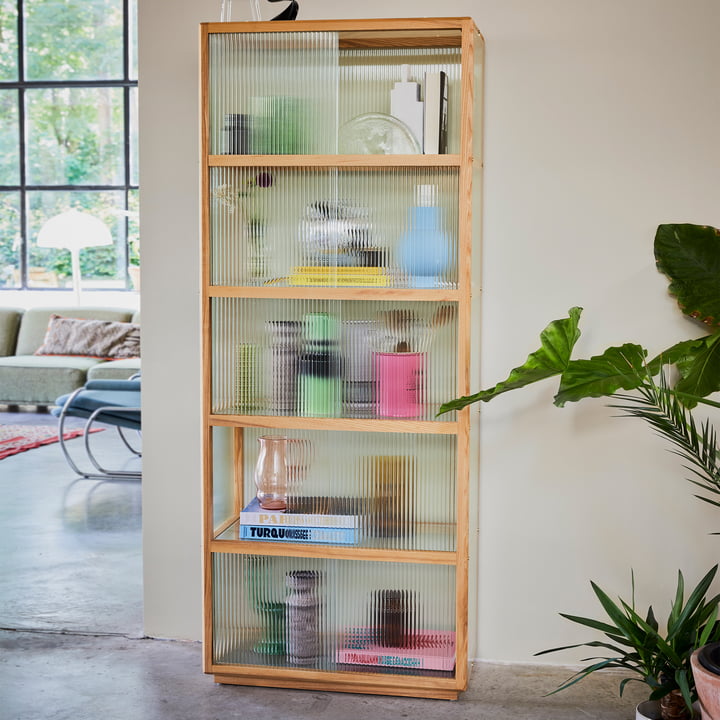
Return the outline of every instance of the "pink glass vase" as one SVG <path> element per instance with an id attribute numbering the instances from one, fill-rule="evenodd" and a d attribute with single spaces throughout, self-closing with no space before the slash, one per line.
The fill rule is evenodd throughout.
<path id="1" fill-rule="evenodd" d="M 266 510 L 285 511 L 287 503 L 288 477 L 287 448 L 288 439 L 283 436 L 259 436 L 258 441 L 260 448 L 255 470 L 255 483 L 257 487 L 257 496 L 261 507 Z"/>

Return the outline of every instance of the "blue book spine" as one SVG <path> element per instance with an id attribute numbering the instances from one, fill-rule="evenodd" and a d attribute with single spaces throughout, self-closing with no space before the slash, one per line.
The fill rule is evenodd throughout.
<path id="1" fill-rule="evenodd" d="M 293 526 L 240 525 L 240 538 L 248 540 L 263 540 L 300 543 L 327 544 L 358 544 L 358 531 L 354 528 L 337 528 Z"/>

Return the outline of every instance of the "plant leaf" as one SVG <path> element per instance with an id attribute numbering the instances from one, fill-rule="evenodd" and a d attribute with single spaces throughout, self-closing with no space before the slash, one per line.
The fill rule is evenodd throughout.
<path id="1" fill-rule="evenodd" d="M 539 656 L 556 652 L 583 647 L 601 647 L 612 651 L 626 657 L 631 655 L 626 649 L 607 643 L 600 641 L 590 641 L 586 642 L 552 648 L 534 653 L 534 656 Z M 586 657 L 583 661 L 590 659 Z M 624 644 L 629 645 L 626 641 Z"/>
<path id="2" fill-rule="evenodd" d="M 616 625 L 611 625 L 607 623 L 590 618 L 572 615 L 570 614 L 560 613 L 561 616 L 571 621 L 599 631 L 616 638 L 620 635 L 625 640 L 624 632 L 623 634 Z"/>
<path id="3" fill-rule="evenodd" d="M 675 599 L 671 607 L 670 614 L 668 618 L 668 628 L 673 627 L 682 611 L 684 598 L 684 578 L 681 571 L 678 571 L 678 579 Z"/>
<path id="4" fill-rule="evenodd" d="M 715 565 L 701 580 L 691 593 L 685 606 L 681 613 L 676 617 L 668 621 L 668 639 L 681 630 L 698 608 L 703 606 L 706 594 L 718 570 L 718 565 Z M 680 580 L 682 577 L 681 573 L 679 573 Z"/>
<path id="5" fill-rule="evenodd" d="M 701 634 L 698 643 L 698 647 L 702 647 L 710 642 L 713 634 L 717 634 L 720 630 L 720 626 L 717 625 L 718 613 L 718 608 L 717 599 L 713 604 L 714 606 L 711 613 Z"/>
<path id="6" fill-rule="evenodd" d="M 718 293 L 718 278 L 720 278 L 720 232 L 714 227 L 690 224 L 663 224 L 658 227 L 655 238 L 654 247 L 655 256 L 658 269 L 670 278 L 669 290 L 677 299 L 678 304 L 683 313 L 712 326 L 720 326 L 720 293 Z"/>
<path id="7" fill-rule="evenodd" d="M 690 689 L 690 681 L 688 676 L 692 674 L 692 671 L 688 668 L 678 668 L 675 673 L 675 680 L 681 692 L 687 708 L 691 717 L 693 713 L 692 706 L 694 699 L 693 694 Z"/>
<path id="8" fill-rule="evenodd" d="M 637 624 L 633 623 L 602 589 L 593 582 L 591 582 L 591 586 L 607 615 L 627 639 L 631 642 L 633 647 L 638 648 L 642 647 L 643 634 Z"/>
<path id="9" fill-rule="evenodd" d="M 619 658 L 606 658 L 601 661 L 580 670 L 563 683 L 557 688 L 546 695 L 552 695 L 566 689 L 579 682 L 593 672 L 607 668 L 623 667 L 623 664 L 618 664 Z M 636 672 L 633 668 L 628 668 Z"/>
<path id="10" fill-rule="evenodd" d="M 573 348 L 580 336 L 578 325 L 582 307 L 572 307 L 569 311 L 569 317 L 552 321 L 540 334 L 541 348 L 530 354 L 524 364 L 511 370 L 507 379 L 490 388 L 469 396 L 465 396 L 446 402 L 440 407 L 438 415 L 453 410 L 459 410 L 472 403 L 480 401 L 487 402 L 505 392 L 519 388 L 562 373 L 567 368 Z"/>
<path id="11" fill-rule="evenodd" d="M 698 354 L 707 349 L 709 339 L 713 336 L 706 335 L 702 337 L 679 342 L 663 351 L 647 363 L 648 370 L 652 376 L 656 376 L 665 365 L 676 365 L 682 377 L 686 376 L 693 365 Z"/>
<path id="12" fill-rule="evenodd" d="M 705 348 L 694 354 L 692 358 L 678 366 L 682 375 L 681 379 L 677 382 L 674 389 L 679 393 L 701 397 L 705 397 L 720 390 L 720 331 L 706 339 Z M 697 403 L 683 396 L 683 402 L 689 407 L 694 407 Z"/>
<path id="13" fill-rule="evenodd" d="M 589 397 L 600 397 L 613 395 L 618 389 L 632 390 L 640 387 L 649 375 L 645 365 L 646 351 L 639 345 L 627 343 L 621 346 L 606 349 L 602 355 L 594 356 L 587 360 L 579 360 L 571 361 L 562 375 L 559 389 L 554 399 L 554 404 L 561 408 L 567 401 L 574 402 Z"/>

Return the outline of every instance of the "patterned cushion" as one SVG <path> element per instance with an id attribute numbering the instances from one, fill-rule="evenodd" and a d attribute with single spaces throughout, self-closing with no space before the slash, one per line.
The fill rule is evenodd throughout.
<path id="1" fill-rule="evenodd" d="M 43 343 L 34 355 L 63 355 L 82 356 L 106 359 L 120 359 L 140 356 L 140 328 L 138 324 L 105 320 L 88 320 L 62 317 L 52 314 Z"/>

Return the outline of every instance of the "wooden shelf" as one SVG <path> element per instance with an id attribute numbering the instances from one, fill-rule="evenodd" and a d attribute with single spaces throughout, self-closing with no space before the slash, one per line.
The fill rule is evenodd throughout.
<path id="1" fill-rule="evenodd" d="M 456 565 L 458 553 L 446 551 L 399 550 L 389 549 L 367 548 L 355 546 L 336 546 L 243 540 L 215 540 L 210 541 L 210 552 L 216 552 L 252 555 L 311 558 L 341 559 L 359 561 L 397 562 L 442 565 Z"/>
<path id="2" fill-rule="evenodd" d="M 455 48 L 461 46 L 463 31 L 479 34 L 472 19 L 468 17 L 454 17 L 456 18 L 382 19 L 311 20 L 216 23 L 202 23 L 201 28 L 208 33 L 219 33 L 338 32 L 339 44 L 341 48 L 381 48 L 390 47 L 433 48 L 442 47 Z"/>
<path id="3" fill-rule="evenodd" d="M 290 416 L 242 415 L 209 414 L 208 422 L 211 426 L 224 427 L 251 427 L 342 431 L 359 432 L 379 432 L 454 435 L 458 433 L 459 426 L 457 421 L 437 421 L 370 418 L 325 418 Z"/>
<path id="4" fill-rule="evenodd" d="M 333 672 L 313 670 L 301 670 L 293 668 L 259 667 L 254 665 L 214 664 L 206 670 L 214 674 L 214 682 L 250 686 L 303 689 L 316 692 L 323 691 L 389 695 L 435 699 L 456 700 L 459 695 L 457 682 L 454 677 L 446 678 L 434 676 L 429 677 L 397 673 L 387 674 L 371 673 L 363 666 L 363 671 L 353 672 Z"/>
<path id="5" fill-rule="evenodd" d="M 458 167 L 462 164 L 460 155 L 454 154 L 426 155 L 341 155 L 252 155 L 208 155 L 208 167 L 298 167 L 302 169 L 344 168 L 389 169 L 403 167 L 431 168 L 436 167 Z"/>
<path id="6" fill-rule="evenodd" d="M 233 298 L 257 298 L 303 300 L 309 297 L 321 300 L 376 300 L 427 302 L 460 302 L 462 295 L 460 290 L 451 288 L 431 289 L 382 288 L 368 287 L 289 287 L 276 285 L 256 286 L 229 286 L 211 285 L 206 288 L 206 297 Z"/>

